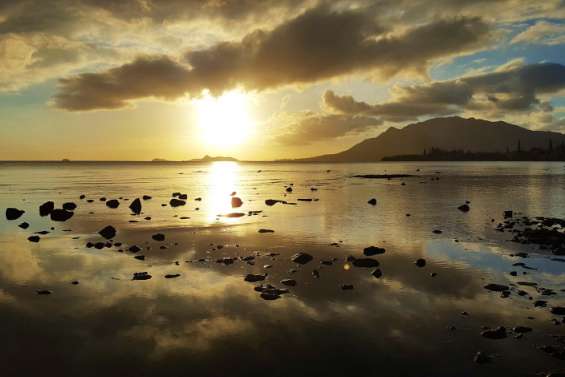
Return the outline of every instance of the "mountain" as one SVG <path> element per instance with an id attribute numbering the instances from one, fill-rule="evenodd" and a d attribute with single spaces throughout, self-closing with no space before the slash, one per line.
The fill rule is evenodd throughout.
<path id="1" fill-rule="evenodd" d="M 207 162 L 226 161 L 230 161 L 237 162 L 238 160 L 232 157 L 222 156 L 213 156 L 205 155 L 203 158 L 199 159 L 193 159 L 189 161 L 194 162 Z"/>
<path id="2" fill-rule="evenodd" d="M 401 129 L 390 127 L 380 135 L 374 138 L 367 139 L 342 152 L 295 160 L 299 162 L 366 162 L 379 161 L 386 157 L 402 155 L 419 155 L 432 148 L 444 150 L 459 150 L 479 153 L 503 153 L 507 151 L 522 150 L 529 150 L 533 148 L 547 148 L 550 142 L 556 147 L 565 142 L 565 135 L 560 133 L 543 131 L 534 131 L 501 121 L 495 122 L 472 118 L 450 117 L 430 119 L 422 122 L 411 124 Z"/>

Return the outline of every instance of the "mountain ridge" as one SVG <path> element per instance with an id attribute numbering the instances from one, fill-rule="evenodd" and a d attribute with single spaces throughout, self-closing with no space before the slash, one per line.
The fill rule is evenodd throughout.
<path id="1" fill-rule="evenodd" d="M 369 162 L 380 161 L 384 158 L 394 156 L 420 154 L 432 148 L 438 148 L 446 150 L 460 150 L 481 153 L 499 153 L 520 148 L 527 150 L 534 148 L 546 148 L 551 139 L 554 146 L 565 142 L 565 134 L 549 131 L 534 131 L 503 121 L 490 121 L 481 119 L 453 116 L 428 119 L 424 121 L 410 124 L 402 128 L 391 127 L 376 137 L 366 139 L 341 152 L 305 158 L 288 160 L 298 162 Z"/>

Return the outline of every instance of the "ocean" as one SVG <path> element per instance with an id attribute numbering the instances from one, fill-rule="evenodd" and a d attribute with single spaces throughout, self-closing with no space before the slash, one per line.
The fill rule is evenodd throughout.
<path id="1" fill-rule="evenodd" d="M 0 354 L 1 375 L 154 376 L 247 376 L 267 374 L 277 376 L 531 376 L 564 367 L 565 325 L 562 315 L 553 313 L 551 308 L 565 306 L 565 257 L 547 247 L 511 241 L 518 233 L 511 228 L 497 229 L 509 209 L 517 222 L 523 217 L 565 218 L 565 162 L 407 162 L 340 164 L 245 163 L 89 162 L 1 162 L 0 167 L 0 207 L 26 211 L 18 220 L 0 219 L 0 332 L 4 345 Z M 60 223 L 39 215 L 38 206 L 52 200 L 57 208 L 68 202 L 76 203 L 72 218 Z M 487 329 L 503 326 L 508 336 L 493 340 L 480 334 Z M 354 177 L 367 174 L 407 174 L 402 178 L 374 179 Z M 186 204 L 172 208 L 169 203 L 174 193 L 187 194 Z M 110 242 L 97 233 L 110 224 L 117 232 Z M 134 216 L 128 207 L 135 198 L 141 198 L 142 213 Z M 313 257 L 305 265 L 291 261 L 299 251 Z M 484 289 L 487 284 L 505 285 L 507 294 Z M 363 255 L 369 245 L 385 249 L 377 255 Z M 476 363 L 477 351 L 489 359 L 486 363 Z M 135 280 L 133 276 L 144 271 L 151 279 Z M 244 204 L 233 209 L 232 197 L 239 197 Z M 118 208 L 108 208 L 106 201 L 118 199 Z M 245 281 L 246 274 L 260 276 L 256 282 Z M 512 329 L 519 326 L 533 329 L 525 333 Z M 268 198 L 284 202 L 266 206 Z M 158 233 L 165 235 L 162 241 L 151 237 Z M 141 250 L 134 253 L 128 249 L 135 244 Z M 17 226 L 23 222 L 30 224 L 27 230 Z M 40 242 L 27 241 L 35 233 Z M 535 301 L 546 301 L 545 306 L 534 306 Z M 469 211 L 457 209 L 467 202 Z M 100 249 L 86 246 L 103 243 Z M 414 262 L 424 259 L 423 268 Z"/>

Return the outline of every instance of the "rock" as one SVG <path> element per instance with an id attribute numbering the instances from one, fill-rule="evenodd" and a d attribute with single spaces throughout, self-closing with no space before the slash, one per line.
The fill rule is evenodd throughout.
<path id="1" fill-rule="evenodd" d="M 5 215 L 7 220 L 15 220 L 22 216 L 25 212 L 24 210 L 20 210 L 16 208 L 7 208 L 6 211 Z"/>
<path id="2" fill-rule="evenodd" d="M 43 289 L 39 289 L 41 290 L 36 290 L 36 294 L 41 295 L 48 295 L 52 294 L 52 291 L 51 290 Z"/>
<path id="3" fill-rule="evenodd" d="M 441 234 L 443 233 L 442 230 L 436 229 L 432 231 L 432 233 L 437 234 Z"/>
<path id="4" fill-rule="evenodd" d="M 75 210 L 77 207 L 77 205 L 75 203 L 71 202 L 67 202 L 62 205 L 62 208 L 66 210 L 71 211 Z"/>
<path id="5" fill-rule="evenodd" d="M 74 214 L 73 212 L 65 210 L 66 209 L 53 209 L 50 214 L 50 217 L 52 221 L 56 221 L 63 222 L 71 218 Z"/>
<path id="6" fill-rule="evenodd" d="M 143 195 L 142 199 L 145 201 L 153 199 L 152 198 L 152 197 L 148 195 Z"/>
<path id="7" fill-rule="evenodd" d="M 282 284 L 288 286 L 296 286 L 296 280 L 292 279 L 284 279 L 279 282 Z"/>
<path id="8" fill-rule="evenodd" d="M 303 265 L 313 260 L 313 257 L 309 254 L 302 252 L 298 252 L 291 257 L 291 261 L 295 263 L 297 263 Z"/>
<path id="9" fill-rule="evenodd" d="M 536 300 L 534 303 L 534 307 L 546 307 L 547 305 L 547 301 L 541 300 Z"/>
<path id="10" fill-rule="evenodd" d="M 141 202 L 139 198 L 136 198 L 130 203 L 129 208 L 134 214 L 138 215 L 140 214 L 142 210 L 142 206 Z"/>
<path id="11" fill-rule="evenodd" d="M 153 235 L 152 234 L 152 239 L 156 241 L 164 241 L 165 239 L 165 235 L 161 233 L 157 233 Z"/>
<path id="12" fill-rule="evenodd" d="M 354 288 L 355 287 L 351 284 L 343 284 L 342 286 L 341 284 L 341 289 L 344 290 L 353 290 Z"/>
<path id="13" fill-rule="evenodd" d="M 471 209 L 470 208 L 468 204 L 464 204 L 460 206 L 459 205 L 458 210 L 460 210 L 462 212 L 467 212 Z"/>
<path id="14" fill-rule="evenodd" d="M 137 255 L 133 257 L 136 259 L 141 260 L 143 260 L 141 261 L 145 260 L 145 256 L 143 255 Z"/>
<path id="15" fill-rule="evenodd" d="M 417 267 L 424 267 L 426 264 L 426 260 L 422 258 L 417 259 L 415 262 L 414 262 Z"/>
<path id="16" fill-rule="evenodd" d="M 236 196 L 232 197 L 231 198 L 231 207 L 234 208 L 238 208 L 242 206 L 243 202 L 239 197 L 234 197 Z"/>
<path id="17" fill-rule="evenodd" d="M 286 190 L 286 192 L 290 193 L 294 192 L 293 191 L 292 187 L 287 187 Z"/>
<path id="18" fill-rule="evenodd" d="M 275 300 L 281 297 L 280 296 L 272 292 L 268 292 L 268 291 L 266 292 L 262 292 L 260 295 L 261 298 L 265 300 Z"/>
<path id="19" fill-rule="evenodd" d="M 254 282 L 261 281 L 265 280 L 266 276 L 267 275 L 252 274 L 248 274 L 244 277 L 244 281 L 250 282 Z"/>
<path id="20" fill-rule="evenodd" d="M 188 197 L 187 194 L 180 194 L 179 196 L 178 194 L 178 199 L 185 200 L 187 200 Z"/>
<path id="21" fill-rule="evenodd" d="M 505 285 L 492 283 L 490 283 L 486 285 L 485 284 L 484 289 L 486 289 L 492 291 L 500 292 L 509 290 L 509 287 Z"/>
<path id="22" fill-rule="evenodd" d="M 98 232 L 101 236 L 107 239 L 111 239 L 115 237 L 116 233 L 116 229 L 113 226 L 109 225 L 108 225 Z"/>
<path id="23" fill-rule="evenodd" d="M 491 361 L 491 358 L 487 355 L 480 351 L 478 351 L 475 355 L 473 359 L 474 362 L 478 364 L 482 364 L 487 363 Z"/>
<path id="24" fill-rule="evenodd" d="M 481 332 L 481 335 L 486 338 L 491 339 L 502 339 L 507 337 L 506 329 L 504 327 L 500 326 L 494 329 L 488 329 Z"/>
<path id="25" fill-rule="evenodd" d="M 225 217 L 232 218 L 239 218 L 245 216 L 245 213 L 239 212 L 233 212 L 225 215 Z"/>
<path id="26" fill-rule="evenodd" d="M 377 200 L 374 198 L 373 198 L 369 200 L 368 203 L 369 204 L 375 206 L 377 204 Z"/>
<path id="27" fill-rule="evenodd" d="M 513 216 L 513 211 L 511 210 L 505 210 L 504 213 L 504 217 L 505 219 L 512 218 Z"/>
<path id="28" fill-rule="evenodd" d="M 133 276 L 132 280 L 147 280 L 152 278 L 152 276 L 147 272 L 137 272 L 133 274 Z"/>
<path id="29" fill-rule="evenodd" d="M 551 307 L 550 312 L 555 315 L 565 315 L 565 307 L 555 306 L 553 307 Z"/>
<path id="30" fill-rule="evenodd" d="M 52 201 L 48 201 L 39 206 L 39 213 L 41 217 L 44 217 L 48 215 L 53 211 L 54 207 L 54 202 Z"/>
<path id="31" fill-rule="evenodd" d="M 316 269 L 315 268 L 312 272 L 312 276 L 317 279 L 321 278 L 320 277 L 320 272 Z"/>
<path id="32" fill-rule="evenodd" d="M 274 233 L 274 230 L 262 228 L 258 230 L 258 233 Z"/>
<path id="33" fill-rule="evenodd" d="M 133 253 L 137 253 L 137 252 L 141 251 L 141 247 L 140 249 L 137 245 L 133 245 L 129 247 L 128 250 Z"/>
<path id="34" fill-rule="evenodd" d="M 365 256 L 372 256 L 376 255 L 383 254 L 385 253 L 385 249 L 383 248 L 373 246 L 365 247 L 363 252 Z"/>
<path id="35" fill-rule="evenodd" d="M 86 195 L 85 194 L 81 194 L 79 197 L 80 200 L 82 200 L 86 198 Z"/>
<path id="36" fill-rule="evenodd" d="M 166 279 L 170 279 L 179 277 L 182 275 L 180 274 L 176 273 L 178 274 L 167 274 L 164 276 Z"/>
<path id="37" fill-rule="evenodd" d="M 186 201 L 178 199 L 172 198 L 169 203 L 170 206 L 173 207 L 184 206 L 186 203 Z"/>
<path id="38" fill-rule="evenodd" d="M 106 206 L 112 209 L 115 209 L 119 207 L 120 203 L 118 200 L 114 199 L 106 201 Z"/>
<path id="39" fill-rule="evenodd" d="M 517 326 L 511 329 L 515 333 L 521 334 L 531 332 L 532 330 L 532 328 L 524 326 Z"/>
<path id="40" fill-rule="evenodd" d="M 285 204 L 287 204 L 287 202 L 283 200 L 268 199 L 264 201 L 267 206 L 272 206 L 278 203 Z"/>
<path id="41" fill-rule="evenodd" d="M 25 229 L 29 228 L 29 223 L 25 222 L 20 223 L 18 226 L 18 227 L 22 228 L 20 229 Z"/>
<path id="42" fill-rule="evenodd" d="M 75 280 L 76 281 L 72 281 L 71 284 L 74 285 L 79 285 L 80 284 L 79 281 Z"/>
<path id="43" fill-rule="evenodd" d="M 217 259 L 216 262 L 219 263 L 226 265 L 230 265 L 234 263 L 235 259 L 231 257 L 222 257 L 224 258 Z"/>
<path id="44" fill-rule="evenodd" d="M 378 278 L 382 277 L 382 271 L 378 268 L 376 269 L 372 272 L 372 276 L 376 277 L 374 278 Z"/>
<path id="45" fill-rule="evenodd" d="M 370 258 L 360 258 L 353 260 L 352 264 L 356 267 L 362 267 L 366 268 L 377 267 L 380 265 L 378 261 L 374 259 Z"/>
<path id="46" fill-rule="evenodd" d="M 36 243 L 40 241 L 40 237 L 36 235 L 33 235 L 28 237 L 28 241 Z"/>

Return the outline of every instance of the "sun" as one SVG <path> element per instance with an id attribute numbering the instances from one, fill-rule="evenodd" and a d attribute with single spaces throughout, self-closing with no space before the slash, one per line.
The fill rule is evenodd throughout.
<path id="1" fill-rule="evenodd" d="M 254 124 L 250 111 L 250 98 L 246 93 L 240 90 L 234 90 L 225 93 L 218 97 L 213 97 L 209 92 L 205 92 L 201 97 L 193 101 L 196 107 L 198 123 L 203 140 L 208 145 L 216 147 L 229 147 L 241 144 L 248 139 L 252 131 Z"/>

